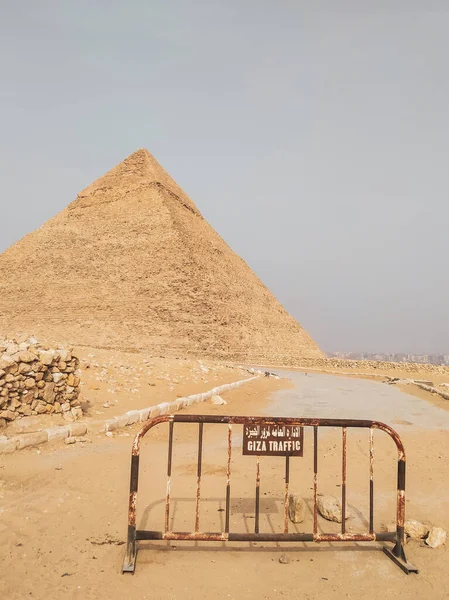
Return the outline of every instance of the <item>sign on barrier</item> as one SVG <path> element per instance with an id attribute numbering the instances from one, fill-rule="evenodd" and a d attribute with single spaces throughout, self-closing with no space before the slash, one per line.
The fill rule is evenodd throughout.
<path id="1" fill-rule="evenodd" d="M 304 431 L 303 427 L 287 425 L 273 425 L 267 422 L 262 422 L 258 424 L 247 423 L 243 425 L 243 455 L 251 455 L 260 456 L 264 455 L 273 456 L 303 456 L 303 443 Z"/>

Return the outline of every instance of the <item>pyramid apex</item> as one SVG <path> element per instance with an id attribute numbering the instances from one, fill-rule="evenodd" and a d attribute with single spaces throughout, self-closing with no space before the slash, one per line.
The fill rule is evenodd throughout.
<path id="1" fill-rule="evenodd" d="M 154 158 L 149 151 L 145 148 L 139 148 L 139 149 L 135 151 L 126 158 L 121 162 L 124 162 L 130 159 L 139 159 L 137 158 L 144 159 L 154 159 Z"/>
<path id="2" fill-rule="evenodd" d="M 113 188 L 126 187 L 144 183 L 160 183 L 177 194 L 183 192 L 146 148 L 140 148 L 128 156 L 107 173 L 79 193 L 77 198 L 84 198 L 93 194 L 100 190 L 105 190 Z"/>

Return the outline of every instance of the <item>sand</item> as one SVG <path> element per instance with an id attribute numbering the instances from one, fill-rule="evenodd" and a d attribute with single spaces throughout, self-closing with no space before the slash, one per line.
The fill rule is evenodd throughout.
<path id="1" fill-rule="evenodd" d="M 91 436 L 91 444 L 45 445 L 39 450 L 24 450 L 1 460 L 0 555 L 2 559 L 1 596 L 12 600 L 29 598 L 94 599 L 150 598 L 183 600 L 214 597 L 223 599 L 336 598 L 396 598 L 419 599 L 431 597 L 440 600 L 448 597 L 449 575 L 447 571 L 448 546 L 433 551 L 420 542 L 411 542 L 406 545 L 407 558 L 421 569 L 419 575 L 406 576 L 385 557 L 376 544 L 339 546 L 332 545 L 218 544 L 146 543 L 139 553 L 135 576 L 120 574 L 125 542 L 131 441 L 138 428 L 133 426 L 111 436 Z M 407 516 L 448 528 L 447 511 L 449 448 L 447 431 L 404 427 L 401 433 L 408 453 Z M 163 521 L 162 501 L 165 495 L 166 433 L 162 425 L 146 441 L 141 460 L 142 467 L 138 501 L 138 526 L 159 529 Z M 172 526 L 179 530 L 192 530 L 196 476 L 197 431 L 194 425 L 176 430 L 172 485 Z M 205 429 L 201 518 L 202 528 L 220 529 L 222 525 L 226 476 L 226 430 Z M 267 414 L 269 395 L 292 384 L 264 378 L 223 396 L 229 403 L 223 407 L 206 404 L 189 408 L 190 413 L 235 414 Z M 242 457 L 235 446 L 233 457 L 231 526 L 235 532 L 253 529 L 255 466 L 253 457 Z M 347 524 L 355 531 L 366 528 L 367 502 L 367 440 L 356 434 L 348 436 L 348 501 L 356 517 Z M 376 530 L 391 521 L 394 512 L 395 456 L 390 440 L 376 439 Z M 261 529 L 277 531 L 282 527 L 283 459 L 262 459 Z M 339 495 L 340 437 L 332 431 L 320 438 L 320 491 Z M 290 486 L 303 495 L 310 509 L 301 530 L 311 530 L 311 441 L 306 433 L 304 458 L 293 463 Z M 335 526 L 320 519 L 319 527 L 329 531 Z M 282 553 L 287 555 L 288 565 L 278 562 Z"/>

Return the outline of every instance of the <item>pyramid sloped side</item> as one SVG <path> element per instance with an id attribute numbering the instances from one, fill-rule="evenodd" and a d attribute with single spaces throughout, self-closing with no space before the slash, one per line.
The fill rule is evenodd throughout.
<path id="1" fill-rule="evenodd" d="M 179 200 L 179 196 L 162 185 L 133 185 L 121 203 L 115 190 L 104 193 L 104 201 L 99 203 L 74 203 L 37 231 L 27 236 L 0 256 L 0 332 L 29 331 L 42 338 L 95 347 L 145 348 L 161 356 L 202 356 L 240 360 L 285 362 L 282 357 L 317 358 L 323 354 L 307 333 L 283 308 L 247 265 L 234 253 L 204 219 Z"/>
<path id="2" fill-rule="evenodd" d="M 244 261 L 230 249 L 224 241 L 205 220 L 197 221 L 194 215 L 177 210 L 177 203 L 166 201 L 166 205 L 170 210 L 174 225 L 186 253 L 190 258 L 189 272 L 197 274 L 198 279 L 202 282 L 201 295 L 196 297 L 196 313 L 200 312 L 205 304 L 211 309 L 203 313 L 208 323 L 196 342 L 203 353 L 212 350 L 214 355 L 225 358 L 254 357 L 255 360 L 279 357 L 285 355 L 314 358 L 324 356 L 317 345 L 303 328 L 282 306 Z"/>

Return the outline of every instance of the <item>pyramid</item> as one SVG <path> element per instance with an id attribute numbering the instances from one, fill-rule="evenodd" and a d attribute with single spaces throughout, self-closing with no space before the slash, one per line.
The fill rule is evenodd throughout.
<path id="1" fill-rule="evenodd" d="M 13 335 L 19 332 L 31 333 L 45 340 L 100 348 L 145 349 L 158 356 L 185 357 L 189 356 L 279 364 L 302 358 L 319 358 L 323 356 L 317 345 L 297 322 L 291 317 L 241 258 L 236 255 L 205 220 L 195 205 L 151 155 L 147 150 L 140 149 L 83 191 L 60 213 L 34 232 L 27 235 L 0 255 L 0 334 Z"/>

